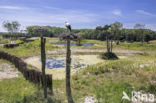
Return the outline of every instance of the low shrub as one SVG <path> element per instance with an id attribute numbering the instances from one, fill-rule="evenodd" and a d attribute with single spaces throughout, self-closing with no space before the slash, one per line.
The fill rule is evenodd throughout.
<path id="1" fill-rule="evenodd" d="M 114 60 L 118 59 L 117 55 L 115 53 L 109 52 L 104 52 L 106 53 L 101 53 L 100 56 L 100 58 L 107 60 Z"/>

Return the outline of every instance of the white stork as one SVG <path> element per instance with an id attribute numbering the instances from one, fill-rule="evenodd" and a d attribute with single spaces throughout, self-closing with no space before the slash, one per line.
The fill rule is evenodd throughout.
<path id="1" fill-rule="evenodd" d="M 67 22 L 65 22 L 65 25 L 68 31 L 69 30 L 71 33 L 71 25 Z"/>

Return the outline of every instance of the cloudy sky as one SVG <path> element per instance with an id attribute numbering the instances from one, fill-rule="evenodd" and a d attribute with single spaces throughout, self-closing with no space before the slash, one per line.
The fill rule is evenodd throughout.
<path id="1" fill-rule="evenodd" d="M 149 28 L 153 30 L 156 30 L 156 0 L 0 0 L 0 31 L 5 31 L 2 27 L 2 22 L 7 20 L 10 21 L 17 21 L 22 25 L 21 29 L 27 27 L 25 26 L 34 25 L 43 25 L 58 26 L 63 27 L 65 21 L 69 21 L 72 25 L 73 28 L 95 28 L 95 27 L 100 25 L 102 26 L 106 24 L 110 24 L 116 21 L 122 22 L 125 28 L 133 28 L 133 27 L 136 23 L 145 24 L 146 24 L 146 28 Z"/>

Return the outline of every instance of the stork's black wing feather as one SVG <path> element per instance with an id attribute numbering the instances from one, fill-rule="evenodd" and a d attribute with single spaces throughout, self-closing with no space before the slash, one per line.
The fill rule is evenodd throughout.
<path id="1" fill-rule="evenodd" d="M 70 24 L 67 28 L 71 31 L 71 27 Z"/>

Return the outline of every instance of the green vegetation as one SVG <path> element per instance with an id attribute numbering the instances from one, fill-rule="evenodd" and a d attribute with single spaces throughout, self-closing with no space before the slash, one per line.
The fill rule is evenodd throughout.
<path id="1" fill-rule="evenodd" d="M 36 88 L 38 87 L 34 85 L 25 80 L 23 76 L 20 76 L 20 77 L 8 80 L 5 80 L 1 81 L 0 86 L 0 102 L 5 103 L 60 103 L 60 102 L 52 97 L 48 97 L 47 99 L 44 99 L 42 89 L 40 88 Z"/>
<path id="2" fill-rule="evenodd" d="M 7 39 L 2 38 L 2 36 L 0 36 L 0 44 L 5 44 L 9 42 L 9 40 Z"/>
<path id="3" fill-rule="evenodd" d="M 116 43 L 119 44 L 119 41 L 124 41 L 135 42 L 133 41 L 140 42 L 149 42 L 151 40 L 155 40 L 156 38 L 156 32 L 149 29 L 146 29 L 146 25 L 138 24 L 134 25 L 134 29 L 126 29 L 122 28 L 123 24 L 119 22 L 116 22 L 112 24 L 108 24 L 111 26 L 111 33 L 110 35 L 113 40 L 116 40 Z M 48 32 L 43 34 L 44 36 L 49 37 L 57 37 L 61 34 L 67 31 L 65 30 L 67 29 L 58 27 L 50 26 L 29 26 L 26 28 L 28 33 L 27 34 L 24 30 L 25 33 L 17 33 L 18 29 L 20 25 L 17 21 L 13 21 L 15 22 L 9 22 L 3 23 L 6 24 L 2 26 L 8 30 L 8 32 L 12 34 L 13 35 L 11 35 L 7 33 L 0 33 L 5 37 L 7 38 L 12 37 L 19 37 L 23 36 L 34 37 L 39 37 L 40 35 L 35 30 L 36 28 L 41 27 L 42 27 L 48 30 Z M 107 33 L 106 31 L 108 30 L 102 30 L 106 25 L 102 26 L 98 26 L 94 29 L 72 29 L 72 32 L 76 34 L 83 34 L 83 38 L 86 39 L 103 40 L 101 41 L 106 40 Z M 12 26 L 13 25 L 15 26 Z"/>
<path id="4" fill-rule="evenodd" d="M 8 49 L 1 47 L 0 48 L 1 50 L 9 53 L 13 55 L 15 55 L 19 57 L 24 57 L 22 58 L 36 55 L 39 55 L 40 53 L 40 41 L 39 40 L 35 40 L 35 41 L 22 44 L 21 43 L 19 47 L 16 47 L 12 49 Z M 58 48 L 58 46 L 54 46 L 49 43 L 48 41 L 46 44 L 46 51 L 51 50 L 55 49 L 53 48 Z"/>
<path id="5" fill-rule="evenodd" d="M 156 71 L 155 69 L 156 67 L 154 63 L 156 61 L 155 57 L 150 57 L 152 56 L 147 57 L 143 56 L 141 57 L 135 57 L 127 59 L 112 61 L 106 61 L 103 63 L 98 64 L 94 66 L 91 66 L 86 69 L 80 73 L 74 76 L 73 77 L 73 91 L 76 92 L 74 96 L 75 98 L 76 93 L 81 93 L 78 95 L 84 96 L 88 95 L 96 97 L 98 99 L 102 99 L 103 102 L 101 103 L 110 103 L 114 102 L 116 103 L 120 103 L 121 99 L 123 95 L 122 92 L 125 91 L 130 97 L 131 95 L 131 91 L 134 90 L 142 90 L 148 93 L 154 93 L 152 94 L 156 95 L 156 85 L 153 81 L 155 80 L 155 75 Z M 130 103 L 125 101 L 124 103 Z M 145 63 L 146 60 L 146 65 Z"/>
<path id="6" fill-rule="evenodd" d="M 123 24 L 119 22 L 115 22 L 115 23 L 107 25 L 102 26 L 98 26 L 94 29 L 73 29 L 72 33 L 78 35 L 78 40 L 73 42 L 77 44 L 77 46 L 72 46 L 71 50 L 78 54 L 88 54 L 92 53 L 100 56 L 100 58 L 105 59 L 101 62 L 95 65 L 89 65 L 86 69 L 76 72 L 71 78 L 72 96 L 75 102 L 76 103 L 83 103 L 86 96 L 91 96 L 97 99 L 99 103 L 130 103 L 130 101 L 124 100 L 122 102 L 123 90 L 127 93 L 130 98 L 131 96 L 131 92 L 135 90 L 136 91 L 143 91 L 146 93 L 153 93 L 156 97 L 156 36 L 156 32 L 149 29 L 146 29 L 145 25 L 140 24 L 136 24 L 133 29 L 126 29 L 122 28 Z M 27 31 L 18 32 L 20 25 L 17 21 L 11 22 L 7 21 L 3 22 L 3 26 L 9 33 L 1 33 L 0 40 L 0 50 L 19 57 L 23 59 L 28 57 L 35 56 L 40 56 L 40 45 L 41 47 L 39 36 L 43 36 L 47 37 L 46 46 L 46 51 L 47 57 L 51 57 L 63 55 L 65 54 L 62 48 L 65 49 L 65 45 L 54 45 L 50 42 L 61 42 L 65 43 L 65 41 L 60 41 L 55 38 L 48 38 L 51 37 L 59 37 L 60 34 L 67 32 L 65 28 L 47 26 L 43 26 L 42 31 L 40 26 L 32 26 L 26 27 Z M 54 96 L 48 95 L 47 99 L 44 99 L 43 92 L 43 88 L 38 85 L 35 85 L 24 79 L 24 77 L 19 72 L 19 77 L 10 79 L 5 79 L 0 82 L 0 103 L 67 103 L 65 85 L 66 80 L 53 80 Z M 21 40 L 18 40 L 23 37 L 35 37 L 35 41 L 29 42 L 21 44 L 17 47 L 9 49 L 3 48 L 3 44 L 10 43 L 12 39 L 17 43 L 21 43 Z M 93 43 L 95 46 L 87 47 L 81 46 L 82 43 Z M 16 72 L 16 68 L 10 63 L 4 60 L 0 60 L 0 62 L 4 63 L 8 63 Z M 135 52 L 135 55 L 128 55 L 130 51 Z M 32 69 L 38 69 L 30 65 L 27 66 Z M 2 68 L 0 72 L 4 72 L 6 68 Z M 120 58 L 120 56 L 125 56 L 124 58 Z M 123 52 L 126 55 L 122 55 Z M 111 49 L 114 48 L 114 51 Z M 70 87 L 68 90 L 70 91 Z M 117 53 L 118 55 L 114 54 Z M 70 67 L 70 65 L 67 66 Z"/>
<path id="7" fill-rule="evenodd" d="M 3 100 L 3 103 L 15 103 L 19 102 L 24 99 L 24 97 L 29 95 L 32 94 L 38 90 L 36 89 L 35 88 L 35 87 L 27 81 L 23 79 L 25 78 L 21 77 L 19 78 L 12 79 L 8 80 L 5 80 L 1 81 L 0 86 L 0 92 L 1 90 L 0 95 L 0 100 Z"/>
<path id="8" fill-rule="evenodd" d="M 127 49 L 138 50 L 151 51 L 156 50 L 156 45 L 154 44 L 154 40 L 153 43 L 152 43 L 148 44 L 150 43 L 145 43 L 143 46 L 142 43 L 137 42 L 129 43 L 126 42 L 120 44 L 122 45 L 116 46 L 118 48 L 123 48 Z"/>
<path id="9" fill-rule="evenodd" d="M 103 103 L 120 103 L 123 95 L 124 90 L 130 97 L 133 90 L 138 90 L 138 91 L 142 90 L 147 93 L 151 93 L 156 95 L 156 75 L 155 77 L 156 71 L 156 64 L 155 66 L 156 60 L 156 41 L 151 41 L 143 44 L 139 42 L 121 42 L 120 45 L 114 45 L 115 50 L 133 50 L 142 51 L 142 53 L 135 55 L 137 56 L 121 58 L 117 60 L 106 60 L 98 64 L 90 66 L 83 70 L 74 74 L 71 81 L 73 99 L 74 99 L 75 103 L 83 103 L 86 96 L 92 96 Z M 49 97 L 46 99 L 43 98 L 43 93 L 42 89 L 37 86 L 30 83 L 24 79 L 22 75 L 18 76 L 20 77 L 14 79 L 4 80 L 0 82 L 0 102 L 13 103 L 52 103 L 52 99 L 56 101 L 54 103 L 58 103 L 60 102 L 65 103 L 67 102 L 66 97 L 65 84 L 65 80 L 53 80 L 54 97 Z M 35 40 L 35 41 L 27 43 L 22 44 L 18 47 L 11 49 L 5 49 L 0 46 L 0 49 L 11 54 L 13 54 L 23 58 L 40 54 L 40 40 Z M 94 49 L 101 50 L 106 50 L 106 42 L 97 40 L 83 40 L 82 43 L 92 43 L 96 44 L 92 47 L 71 46 L 72 48 L 83 49 L 96 50 Z M 52 51 L 56 49 L 61 50 L 61 48 L 65 48 L 64 46 L 60 46 L 49 44 L 52 42 L 61 42 L 54 38 L 47 38 L 46 51 Z M 123 103 L 131 103 L 128 101 L 124 100 Z M 33 69 L 31 65 L 28 66 Z"/>
<path id="10" fill-rule="evenodd" d="M 8 22 L 10 21 L 4 21 L 3 24 L 3 26 L 10 34 L 15 33 L 19 31 L 19 27 L 22 26 L 16 21 Z"/>
<path id="11" fill-rule="evenodd" d="M 46 99 L 44 99 L 43 95 L 42 91 L 43 92 L 41 87 L 33 84 L 23 78 L 25 77 L 21 76 L 23 75 L 19 73 L 19 77 L 11 79 L 5 79 L 1 81 L 0 82 L 0 103 L 54 103 L 52 102 L 57 103 L 61 103 L 53 97 L 49 97 Z M 17 71 L 15 67 L 9 62 L 5 60 L 0 60 L 0 62 L 5 63 L 7 63 L 12 66 L 11 67 Z"/>
<path id="12" fill-rule="evenodd" d="M 100 58 L 101 58 L 105 60 L 114 60 L 118 59 L 117 55 L 115 53 L 109 52 L 104 52 L 106 53 L 102 53 L 100 54 Z"/>

